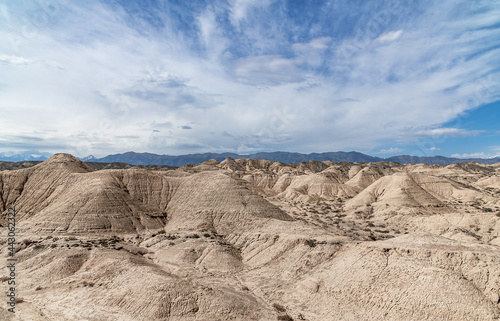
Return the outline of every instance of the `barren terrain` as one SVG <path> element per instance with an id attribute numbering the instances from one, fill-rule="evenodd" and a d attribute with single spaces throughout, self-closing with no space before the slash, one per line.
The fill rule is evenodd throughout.
<path id="1" fill-rule="evenodd" d="M 8 313 L 5 294 L 0 305 L 0 320 L 297 320 L 494 320 L 500 318 L 500 164 L 488 165 L 467 163 L 444 166 L 419 164 L 309 162 L 290 164 L 261 160 L 239 159 L 214 160 L 178 168 L 141 167 L 94 169 L 68 154 L 56 154 L 47 161 L 30 167 L 0 171 L 0 286 L 3 294 L 8 292 L 7 212 L 9 207 L 16 207 L 16 314 Z"/>

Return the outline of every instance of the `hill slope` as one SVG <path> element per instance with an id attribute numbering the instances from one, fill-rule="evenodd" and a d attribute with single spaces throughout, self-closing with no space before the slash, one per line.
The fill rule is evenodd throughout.
<path id="1" fill-rule="evenodd" d="M 363 163 L 312 161 L 288 164 L 277 161 L 228 158 L 222 161 L 212 160 L 171 169 L 157 166 L 95 169 L 70 155 L 56 154 L 48 160 L 31 167 L 0 172 L 0 266 L 8 266 L 8 231 L 5 226 L 8 207 L 16 206 L 17 214 L 15 255 L 18 272 L 16 320 L 64 321 L 69 320 L 266 320 L 493 320 L 500 319 L 500 191 L 499 185 L 500 166 L 471 163 L 448 165 L 403 165 L 391 162 Z M 4 301 L 0 306 L 0 320 L 15 320 Z M 9 277 L 5 268 L 0 274 L 0 291 L 7 292 Z"/>

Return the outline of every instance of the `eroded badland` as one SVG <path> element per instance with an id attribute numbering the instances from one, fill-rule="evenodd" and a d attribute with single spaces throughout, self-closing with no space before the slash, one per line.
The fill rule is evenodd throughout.
<path id="1" fill-rule="evenodd" d="M 56 154 L 47 161 L 29 168 L 0 171 L 0 274 L 2 295 L 9 291 L 8 208 L 16 208 L 16 314 L 9 312 L 6 294 L 0 301 L 0 320 L 369 320 L 492 320 L 500 318 L 500 165 L 456 164 L 447 166 L 405 165 L 394 163 L 354 163 L 310 162 L 294 164 L 245 159 L 205 162 L 201 164 L 166 170 L 148 170 L 139 168 L 94 170 L 70 155 Z"/>

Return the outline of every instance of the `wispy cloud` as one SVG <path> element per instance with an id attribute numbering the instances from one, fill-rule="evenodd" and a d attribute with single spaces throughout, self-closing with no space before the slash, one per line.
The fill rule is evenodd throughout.
<path id="1" fill-rule="evenodd" d="M 398 30 L 396 31 L 390 31 L 385 33 L 381 35 L 377 38 L 374 40 L 382 42 L 393 41 L 397 39 L 402 35 L 403 31 L 404 30 Z"/>
<path id="2" fill-rule="evenodd" d="M 392 148 L 386 149 L 382 149 L 377 153 L 380 154 L 395 154 L 400 153 L 404 151 L 404 149 L 396 148 L 390 147 Z"/>
<path id="3" fill-rule="evenodd" d="M 34 60 L 26 59 L 26 58 L 13 55 L 0 55 L 0 63 L 2 63 L 12 65 L 27 65 L 34 62 L 32 61 Z"/>
<path id="4" fill-rule="evenodd" d="M 452 154 L 451 157 L 458 158 L 487 158 L 487 156 L 482 152 L 478 153 L 472 153 L 456 154 Z"/>
<path id="5" fill-rule="evenodd" d="M 453 137 L 461 137 L 474 136 L 478 135 L 484 131 L 478 130 L 467 130 L 459 128 L 433 128 L 431 129 L 427 129 L 411 130 L 407 132 L 413 137 L 440 137 L 444 138 Z"/>
<path id="6" fill-rule="evenodd" d="M 79 156 L 96 155 L 131 150 L 176 154 L 195 151 L 223 151 L 291 150 L 305 152 L 348 149 L 379 150 L 389 140 L 396 144 L 434 137 L 448 138 L 481 135 L 482 131 L 442 125 L 480 105 L 499 99 L 500 79 L 499 70 L 500 38 L 496 27 L 499 7 L 488 1 L 397 4 L 384 6 L 375 2 L 341 2 L 323 3 L 244 0 L 230 2 L 170 2 L 166 5 L 146 5 L 130 2 L 109 2 L 93 0 L 84 2 L 6 2 L 0 6 L 0 36 L 8 41 L 0 42 L 0 125 L 3 150 L 31 148 L 34 127 L 43 141 L 39 149 L 71 152 Z M 15 144 L 9 142 L 8 137 L 16 137 Z"/>

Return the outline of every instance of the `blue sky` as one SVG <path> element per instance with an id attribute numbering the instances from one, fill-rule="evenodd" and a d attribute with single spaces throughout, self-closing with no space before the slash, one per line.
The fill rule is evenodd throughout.
<path id="1" fill-rule="evenodd" d="M 492 157 L 500 154 L 500 1 L 298 1 L 248 0 L 226 1 L 62 1 L 41 0 L 37 1 L 0 1 L 0 152 L 35 150 L 46 152 L 66 152 L 79 156 L 99 156 L 128 151 L 176 154 L 231 151 L 245 154 L 260 151 L 318 152 L 352 150 L 383 157 L 400 154 Z"/>

